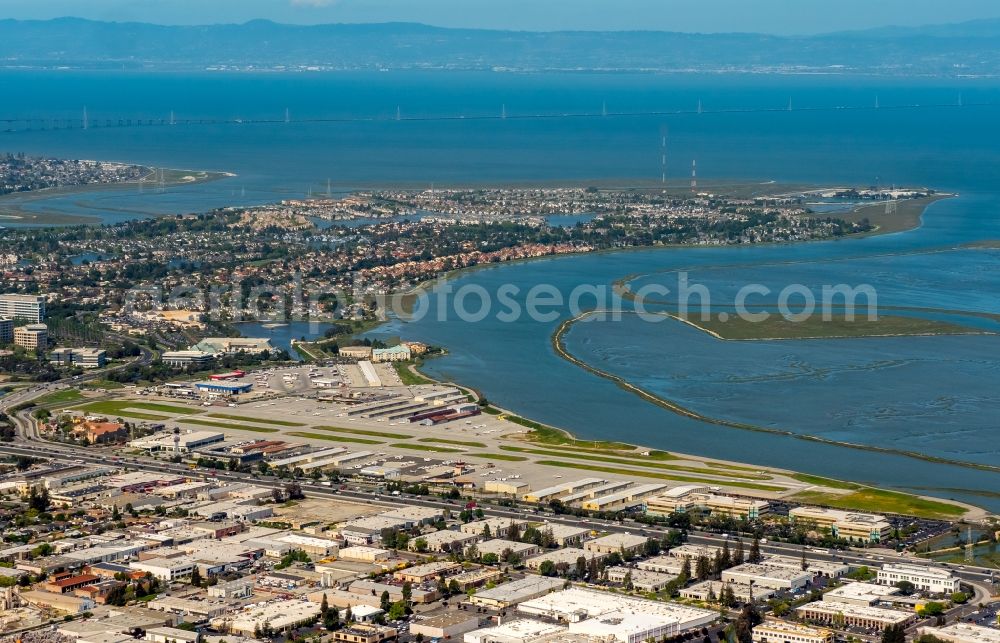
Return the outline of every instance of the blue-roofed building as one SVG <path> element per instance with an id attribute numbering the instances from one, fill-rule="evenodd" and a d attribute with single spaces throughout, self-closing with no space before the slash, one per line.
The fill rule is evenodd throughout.
<path id="1" fill-rule="evenodd" d="M 215 396 L 230 397 L 241 394 L 248 393 L 252 390 L 252 383 L 248 382 L 230 381 L 206 381 L 194 383 L 197 392 L 211 396 Z"/>

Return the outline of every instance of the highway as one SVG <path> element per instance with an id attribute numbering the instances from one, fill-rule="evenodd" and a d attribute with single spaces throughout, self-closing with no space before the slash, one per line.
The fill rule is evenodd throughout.
<path id="1" fill-rule="evenodd" d="M 612 521 L 553 514 L 543 510 L 494 506 L 480 503 L 491 515 L 555 523 L 612 533 L 636 533 L 663 538 L 670 530 L 630 521 L 622 523 Z M 394 508 L 401 505 L 432 507 L 457 512 L 464 508 L 464 501 L 449 501 L 434 497 L 403 496 L 395 497 L 353 487 L 345 489 L 331 488 L 309 480 L 297 480 L 306 496 L 336 498 L 364 504 Z M 186 476 L 212 477 L 222 481 L 248 483 L 272 489 L 282 489 L 289 481 L 270 476 L 224 471 L 192 471 L 189 466 L 148 458 L 137 458 L 115 464 L 132 469 Z M 14 443 L 0 444 L 0 453 L 33 457 L 44 457 L 59 461 L 106 465 L 110 463 L 107 454 L 48 442 L 41 444 L 22 439 Z M 815 560 L 835 561 L 857 566 L 864 565 L 877 567 L 885 563 L 907 563 L 931 567 L 937 565 L 925 559 L 881 552 L 874 554 L 855 549 L 843 551 L 832 550 L 822 553 L 810 547 L 806 555 Z M 949 569 L 957 576 L 977 589 L 977 597 L 984 600 L 991 594 L 996 570 L 969 565 L 950 565 Z M 692 544 L 721 546 L 726 540 L 734 541 L 729 535 L 690 530 L 687 539 Z M 802 547 L 795 544 L 768 542 L 760 544 L 762 553 L 795 557 L 801 556 Z"/>

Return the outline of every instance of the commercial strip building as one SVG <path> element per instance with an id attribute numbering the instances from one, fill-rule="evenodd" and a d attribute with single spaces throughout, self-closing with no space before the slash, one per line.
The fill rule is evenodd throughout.
<path id="1" fill-rule="evenodd" d="M 685 513 L 696 510 L 708 512 L 713 515 L 722 515 L 751 520 L 757 519 L 770 513 L 770 507 L 767 501 L 759 499 L 713 493 L 708 487 L 693 485 L 685 485 L 670 489 L 647 500 L 647 513 L 664 516 L 674 513 Z"/>
<path id="2" fill-rule="evenodd" d="M 707 625 L 719 617 L 717 612 L 682 605 L 641 599 L 614 593 L 575 588 L 552 593 L 523 603 L 517 607 L 518 612 L 568 623 L 570 634 L 590 636 L 627 643 L 640 643 L 650 639 L 659 640 L 664 637 L 668 638 L 689 630 Z"/>
<path id="3" fill-rule="evenodd" d="M 472 604 L 497 609 L 504 609 L 532 599 L 538 598 L 558 589 L 562 589 L 566 583 L 563 579 L 529 575 L 522 579 L 499 585 L 493 588 L 480 591 L 471 596 L 469 600 Z"/>
<path id="4" fill-rule="evenodd" d="M 510 620 L 497 626 L 472 631 L 464 634 L 464 643 L 532 643 L 542 640 L 548 635 L 560 633 L 565 631 L 565 627 L 559 625 L 528 619 Z"/>
<path id="5" fill-rule="evenodd" d="M 556 565 L 564 564 L 574 566 L 581 557 L 588 562 L 592 559 L 602 560 L 607 556 L 605 554 L 578 548 L 569 547 L 547 551 L 539 555 L 530 558 L 524 561 L 527 568 L 534 570 L 538 570 L 545 561 L 550 561 Z"/>
<path id="6" fill-rule="evenodd" d="M 887 626 L 898 625 L 908 626 L 918 619 L 915 613 L 870 606 L 863 606 L 847 603 L 817 601 L 800 606 L 794 609 L 796 614 L 801 619 L 835 627 L 860 627 L 868 629 L 884 630 Z"/>
<path id="7" fill-rule="evenodd" d="M 616 492 L 581 501 L 580 505 L 583 509 L 591 511 L 612 511 L 625 510 L 643 507 L 647 498 L 666 488 L 666 485 L 655 483 L 631 486 Z"/>
<path id="8" fill-rule="evenodd" d="M 463 524 L 460 528 L 461 532 L 467 534 L 483 536 L 488 533 L 490 538 L 507 538 L 511 532 L 511 526 L 514 525 L 518 528 L 528 525 L 527 521 L 516 519 L 493 517 Z"/>
<path id="9" fill-rule="evenodd" d="M 603 554 L 619 553 L 623 552 L 629 554 L 637 554 L 643 551 L 649 539 L 648 537 L 631 534 L 619 533 L 614 533 L 591 540 L 584 543 L 584 548 L 588 551 Z"/>
<path id="10" fill-rule="evenodd" d="M 638 590 L 655 593 L 662 590 L 678 576 L 622 566 L 617 566 L 606 569 L 608 581 L 630 586 Z"/>
<path id="11" fill-rule="evenodd" d="M 752 633 L 753 643 L 833 643 L 834 637 L 834 631 L 823 628 L 809 626 L 776 619 L 768 619 L 753 628 Z"/>
<path id="12" fill-rule="evenodd" d="M 539 546 L 532 543 L 526 543 L 501 539 L 494 539 L 478 543 L 476 547 L 481 555 L 493 554 L 500 558 L 507 550 L 523 559 L 534 556 L 540 553 L 541 549 Z"/>
<path id="13" fill-rule="evenodd" d="M 822 600 L 830 602 L 846 603 L 861 606 L 872 606 L 884 600 L 893 595 L 898 594 L 900 590 L 892 586 L 881 585 L 863 582 L 849 582 L 825 593 Z"/>
<path id="14" fill-rule="evenodd" d="M 723 571 L 721 577 L 722 583 L 732 583 L 740 585 L 750 585 L 778 590 L 792 590 L 804 587 L 813 579 L 812 573 L 798 569 L 791 569 L 781 566 L 769 565 L 765 562 L 760 564 L 744 563 Z"/>
<path id="15" fill-rule="evenodd" d="M 949 643 L 1000 643 L 1000 630 L 993 628 L 967 623 L 958 622 L 939 628 L 926 626 L 918 628 L 918 635 L 929 635 Z"/>
<path id="16" fill-rule="evenodd" d="M 877 583 L 885 585 L 894 585 L 904 581 L 912 583 L 917 590 L 938 594 L 951 593 L 959 591 L 961 582 L 946 569 L 912 564 L 900 563 L 898 564 L 885 564 L 882 569 L 877 571 Z"/>
<path id="17" fill-rule="evenodd" d="M 813 523 L 819 531 L 828 530 L 833 536 L 850 540 L 859 540 L 865 542 L 881 542 L 890 536 L 892 528 L 886 517 L 880 515 L 859 513 L 812 506 L 793 507 L 789 512 L 789 518 L 796 523 Z"/>
<path id="18" fill-rule="evenodd" d="M 273 602 L 258 604 L 234 614 L 228 614 L 212 621 L 213 628 L 249 637 L 254 637 L 267 630 L 277 633 L 287 631 L 310 622 L 320 615 L 320 605 L 306 600 L 278 600 Z"/>
<path id="19" fill-rule="evenodd" d="M 600 478 L 586 478 L 568 482 L 529 492 L 522 496 L 523 501 L 533 503 L 545 503 L 594 487 L 604 484 L 608 481 Z"/>
<path id="20" fill-rule="evenodd" d="M 0 299 L 0 317 L 9 318 L 13 320 L 21 320 L 33 323 L 41 323 L 46 318 L 46 297 L 38 295 L 12 294 L 1 294 Z"/>
<path id="21" fill-rule="evenodd" d="M 699 600 L 718 599 L 722 594 L 723 590 L 727 589 L 732 591 L 735 598 L 740 601 L 746 602 L 750 600 L 766 600 L 777 594 L 775 590 L 767 588 L 734 583 L 725 583 L 718 581 L 708 580 L 688 586 L 679 590 L 680 595 L 685 598 Z"/>
<path id="22" fill-rule="evenodd" d="M 412 622 L 410 626 L 410 634 L 414 636 L 422 635 L 425 640 L 444 639 L 451 639 L 479 628 L 480 624 L 477 616 L 464 612 L 450 612 L 443 614 Z"/>

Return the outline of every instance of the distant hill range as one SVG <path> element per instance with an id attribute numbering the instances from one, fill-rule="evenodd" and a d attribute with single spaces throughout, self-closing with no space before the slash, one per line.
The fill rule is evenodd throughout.
<path id="1" fill-rule="evenodd" d="M 614 71 L 710 71 L 867 73 L 908 76 L 1000 75 L 1000 19 L 915 28 L 889 28 L 798 37 L 775 36 L 749 33 L 701 34 L 644 31 L 616 32 L 575 31 L 539 32 L 451 29 L 409 23 L 288 25 L 259 20 L 237 25 L 167 26 L 139 23 L 117 23 L 65 18 L 46 21 L 0 20 L 0 65 L 8 67 L 42 67 L 199 69 L 208 67 L 358 69 L 476 69 Z"/>

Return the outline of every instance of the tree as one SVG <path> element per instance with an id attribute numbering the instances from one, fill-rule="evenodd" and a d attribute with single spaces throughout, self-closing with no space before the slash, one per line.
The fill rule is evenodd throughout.
<path id="1" fill-rule="evenodd" d="M 587 567 L 587 559 L 583 556 L 579 556 L 576 561 L 576 566 L 575 570 L 577 578 L 582 578 L 586 575 Z"/>
<path id="2" fill-rule="evenodd" d="M 403 584 L 401 592 L 403 601 L 405 606 L 407 606 L 410 604 L 412 597 L 412 584 L 408 581 Z"/>
<path id="3" fill-rule="evenodd" d="M 195 565 L 192 571 L 190 578 L 190 584 L 197 587 L 201 585 L 202 580 L 199 567 Z"/>
<path id="4" fill-rule="evenodd" d="M 719 573 L 731 567 L 732 566 L 730 549 L 728 539 L 724 541 L 720 557 Z"/>
<path id="5" fill-rule="evenodd" d="M 689 580 L 692 576 L 692 569 L 690 556 L 686 555 L 683 560 L 680 576 L 685 579 L 685 581 Z"/>
<path id="6" fill-rule="evenodd" d="M 482 534 L 484 539 L 484 540 L 488 540 L 492 537 L 491 534 L 490 526 L 487 522 L 483 528 Z"/>
<path id="7" fill-rule="evenodd" d="M 743 563 L 745 559 L 744 547 L 742 539 L 737 538 L 736 542 L 736 546 L 731 560 L 733 566 L 739 565 Z"/>
<path id="8" fill-rule="evenodd" d="M 416 551 L 421 553 L 426 552 L 428 548 L 428 544 L 426 538 L 417 538 L 414 543 Z"/>
<path id="9" fill-rule="evenodd" d="M 406 607 L 403 601 L 398 601 L 391 604 L 387 613 L 387 618 L 390 620 L 399 620 L 406 616 Z"/>
<path id="10" fill-rule="evenodd" d="M 762 559 L 760 548 L 760 539 L 755 536 L 752 542 L 748 560 L 751 563 L 760 563 Z"/>
<path id="11" fill-rule="evenodd" d="M 338 629 L 340 621 L 338 609 L 335 607 L 328 610 L 323 616 L 323 627 L 329 631 L 333 631 Z"/>
<path id="12" fill-rule="evenodd" d="M 801 550 L 801 558 L 800 563 L 802 571 L 808 570 L 809 565 L 806 556 L 806 550 L 804 545 Z"/>
<path id="13" fill-rule="evenodd" d="M 909 581 L 903 580 L 895 584 L 895 587 L 900 590 L 903 595 L 911 595 L 915 591 L 915 587 L 913 583 Z"/>
<path id="14" fill-rule="evenodd" d="M 744 607 L 736 621 L 735 628 L 736 639 L 741 643 L 752 643 L 752 629 L 763 621 L 756 607 L 751 603 L 747 603 Z"/>
<path id="15" fill-rule="evenodd" d="M 905 643 L 906 640 L 905 635 L 905 627 L 901 624 L 887 626 L 883 631 L 882 638 L 882 643 Z"/>
<path id="16" fill-rule="evenodd" d="M 546 576 L 555 576 L 556 572 L 555 565 L 551 560 L 544 560 L 539 566 L 538 570 L 541 575 Z"/>
<path id="17" fill-rule="evenodd" d="M 928 617 L 941 616 L 945 611 L 945 607 L 941 602 L 929 601 L 920 608 L 921 615 Z"/>
<path id="18" fill-rule="evenodd" d="M 720 594 L 720 602 L 723 606 L 731 608 L 737 604 L 736 595 L 730 583 L 726 583 Z"/>
<path id="19" fill-rule="evenodd" d="M 391 602 L 389 592 L 386 590 L 381 593 L 380 599 L 380 607 L 384 612 L 388 612 L 391 606 Z"/>
<path id="20" fill-rule="evenodd" d="M 704 555 L 700 555 L 696 561 L 695 572 L 697 580 L 703 581 L 710 575 L 710 563 L 708 557 Z"/>
<path id="21" fill-rule="evenodd" d="M 321 606 L 321 616 L 325 617 L 329 609 L 328 599 L 326 594 L 324 593 L 322 597 Z"/>

